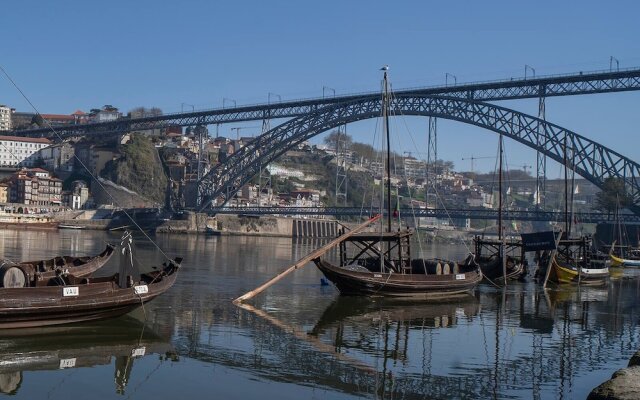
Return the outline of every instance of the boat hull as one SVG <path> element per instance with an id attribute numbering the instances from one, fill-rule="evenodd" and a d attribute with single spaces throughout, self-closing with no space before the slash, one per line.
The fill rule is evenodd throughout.
<path id="1" fill-rule="evenodd" d="M 596 285 L 605 283 L 609 276 L 609 268 L 602 268 L 596 269 L 594 268 L 578 270 L 570 268 L 565 265 L 561 265 L 558 261 L 554 259 L 551 266 L 552 269 L 548 278 L 554 282 L 563 284 L 578 283 L 587 285 L 591 284 Z"/>
<path id="2" fill-rule="evenodd" d="M 500 281 L 504 282 L 504 277 L 502 263 L 500 257 L 489 257 L 485 258 L 481 258 L 477 261 L 482 271 L 483 276 L 487 279 L 493 282 Z M 507 260 L 507 280 L 514 280 L 522 278 L 525 272 L 524 265 L 516 260 Z"/>
<path id="3" fill-rule="evenodd" d="M 611 261 L 611 265 L 617 267 L 640 267 L 640 260 L 634 260 L 621 258 L 613 255 L 610 255 Z"/>
<path id="4" fill-rule="evenodd" d="M 446 298 L 470 293 L 482 279 L 482 274 L 479 269 L 469 272 L 454 274 L 409 274 L 368 272 L 352 271 L 332 264 L 322 259 L 315 259 L 316 265 L 325 276 L 329 280 L 335 284 L 341 294 L 346 295 L 388 296 L 395 297 L 438 298 Z"/>
<path id="5" fill-rule="evenodd" d="M 0 329 L 9 328 L 25 328 L 55 325 L 103 319 L 126 314 L 168 290 L 175 282 L 177 275 L 177 267 L 171 270 L 166 269 L 154 279 L 146 279 L 128 287 L 120 288 L 117 282 L 117 274 L 109 278 L 97 278 L 95 283 L 85 278 L 78 284 L 69 283 L 61 286 L 46 286 L 11 288 L 0 288 Z"/>

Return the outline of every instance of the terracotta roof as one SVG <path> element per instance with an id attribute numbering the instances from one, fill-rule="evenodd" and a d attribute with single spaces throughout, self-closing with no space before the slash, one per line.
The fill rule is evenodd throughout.
<path id="1" fill-rule="evenodd" d="M 73 114 L 72 112 L 72 115 L 86 115 L 86 113 L 80 110 L 76 110 Z"/>
<path id="2" fill-rule="evenodd" d="M 44 138 L 31 138 L 15 136 L 0 136 L 0 140 L 11 141 L 23 142 L 34 143 L 38 143 L 49 144 L 53 143 L 48 139 Z"/>
<path id="3" fill-rule="evenodd" d="M 75 120 L 75 117 L 71 115 L 67 115 L 49 114 L 41 114 L 41 117 L 45 119 L 52 120 L 68 120 L 70 121 Z"/>

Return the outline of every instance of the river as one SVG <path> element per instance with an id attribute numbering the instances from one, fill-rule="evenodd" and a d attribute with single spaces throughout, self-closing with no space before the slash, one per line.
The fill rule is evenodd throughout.
<path id="1" fill-rule="evenodd" d="M 318 246 L 319 242 L 267 237 L 159 235 L 153 237 L 162 252 L 142 236 L 136 235 L 135 260 L 143 271 L 163 261 L 163 254 L 185 257 L 176 285 L 167 293 L 126 317 L 99 322 L 41 329 L 0 331 L 0 392 L 18 399 L 127 398 L 143 399 L 190 398 L 257 399 L 356 399 L 490 398 L 563 399 L 583 398 L 616 370 L 626 366 L 630 357 L 640 348 L 637 303 L 640 290 L 639 276 L 629 269 L 602 288 L 567 288 L 544 291 L 534 282 L 516 283 L 503 290 L 483 284 L 471 296 L 451 302 L 433 303 L 340 297 L 332 286 L 321 284 L 321 273 L 312 265 L 302 268 L 249 302 L 249 310 L 232 305 L 233 298 L 248 292 Z M 43 232 L 0 230 L 0 250 L 8 260 L 42 259 L 55 254 L 89 255 L 103 250 L 105 242 L 118 242 L 119 234 L 88 231 Z M 461 245 L 422 245 L 418 251 L 436 256 L 463 258 L 468 249 Z M 102 274 L 116 272 L 121 260 L 113 259 Z"/>

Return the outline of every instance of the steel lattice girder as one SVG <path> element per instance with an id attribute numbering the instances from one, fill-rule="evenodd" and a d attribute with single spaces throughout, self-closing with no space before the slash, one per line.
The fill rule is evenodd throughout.
<path id="1" fill-rule="evenodd" d="M 355 216 L 366 216 L 368 210 L 357 207 L 253 207 L 216 207 L 211 209 L 211 213 L 220 214 L 271 215 L 275 214 L 284 215 L 308 215 Z M 498 216 L 498 210 L 488 209 L 433 209 L 407 208 L 403 207 L 399 209 L 399 215 L 419 218 L 426 217 L 453 219 L 485 219 L 496 220 Z M 526 210 L 503 210 L 503 219 L 508 220 L 533 221 L 562 221 L 565 212 L 555 211 Z M 612 216 L 598 212 L 576 212 L 573 217 L 582 223 L 590 223 L 613 222 Z M 640 224 L 640 216 L 632 214 L 621 214 L 619 220 L 626 223 Z"/>
<path id="2" fill-rule="evenodd" d="M 434 96 L 453 97 L 479 101 L 492 101 L 531 98 L 587 94 L 640 90 L 640 69 L 622 71 L 579 74 L 540 78 L 511 80 L 403 90 L 394 92 L 398 96 Z M 289 118 L 315 113 L 327 106 L 339 104 L 349 104 L 355 101 L 370 101 L 380 97 L 380 92 L 364 94 L 302 100 L 217 109 L 134 119 L 122 119 L 112 122 L 64 126 L 56 127 L 56 133 L 62 137 L 93 134 L 115 134 L 135 131 L 157 129 L 172 126 L 191 126 L 270 119 Z M 10 133 L 14 135 L 37 137 L 52 135 L 51 129 L 43 129 L 19 131 Z"/>
<path id="3" fill-rule="evenodd" d="M 474 125 L 497 132 L 537 150 L 560 163 L 564 163 L 566 139 L 568 154 L 572 154 L 570 169 L 602 189 L 605 178 L 612 177 L 623 179 L 628 192 L 633 197 L 635 206 L 631 206 L 633 213 L 640 214 L 640 187 L 638 181 L 640 174 L 640 165 L 624 156 L 576 133 L 538 118 L 513 110 L 487 103 L 454 98 L 396 95 L 391 104 L 392 115 L 429 116 L 448 119 Z M 330 105 L 314 113 L 290 120 L 263 134 L 231 156 L 226 162 L 214 168 L 204 177 L 199 186 L 199 204 L 208 206 L 209 200 L 222 197 L 225 202 L 256 174 L 261 166 L 265 166 L 294 146 L 314 136 L 343 124 L 381 116 L 381 97 Z M 537 137 L 538 133 L 543 135 L 542 141 Z"/>

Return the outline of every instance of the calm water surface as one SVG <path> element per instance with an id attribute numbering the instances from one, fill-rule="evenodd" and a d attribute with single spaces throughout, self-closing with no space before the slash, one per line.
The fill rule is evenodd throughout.
<path id="1" fill-rule="evenodd" d="M 157 236 L 156 241 L 169 256 L 182 255 L 185 260 L 176 285 L 169 292 L 123 319 L 55 328 L 0 331 L 0 392 L 18 398 L 32 399 L 109 398 L 161 399 L 165 398 L 284 399 L 344 399 L 501 398 L 580 399 L 627 362 L 640 347 L 637 304 L 640 281 L 631 270 L 611 281 L 609 287 L 543 291 L 531 282 L 511 285 L 505 290 L 483 285 L 472 295 L 452 302 L 432 303 L 339 297 L 334 287 L 321 285 L 321 275 L 312 264 L 298 271 L 249 302 L 247 309 L 235 307 L 230 300 L 252 289 L 320 244 L 277 238 L 179 236 Z M 52 253 L 85 255 L 99 252 L 107 241 L 116 242 L 120 236 L 101 232 L 36 232 L 0 231 L 0 249 L 5 258 L 23 260 L 49 257 Z M 137 242 L 136 260 L 143 268 L 163 261 L 161 253 L 141 237 Z M 424 245 L 422 250 L 435 256 L 463 258 L 467 250 L 462 246 Z M 117 271 L 119 260 L 113 260 L 104 273 Z"/>

